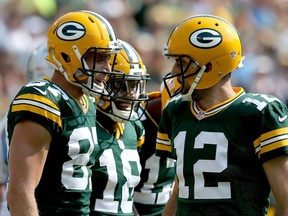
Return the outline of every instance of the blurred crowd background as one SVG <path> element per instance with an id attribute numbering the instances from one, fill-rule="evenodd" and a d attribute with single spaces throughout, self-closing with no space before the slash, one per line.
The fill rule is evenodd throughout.
<path id="1" fill-rule="evenodd" d="M 288 0 L 166 0 L 0 0 L 0 118 L 7 111 L 10 103 L 22 85 L 27 82 L 27 61 L 32 50 L 45 41 L 47 29 L 53 21 L 68 11 L 83 9 L 95 11 L 107 18 L 111 23 L 120 39 L 128 41 L 138 50 L 152 78 L 148 85 L 148 91 L 158 90 L 163 76 L 172 68 L 162 55 L 162 48 L 167 39 L 170 32 L 176 23 L 189 16 L 199 14 L 213 14 L 225 18 L 237 27 L 242 37 L 245 58 L 243 67 L 233 73 L 234 84 L 245 88 L 247 92 L 256 92 L 274 94 L 287 104 L 288 101 Z"/>

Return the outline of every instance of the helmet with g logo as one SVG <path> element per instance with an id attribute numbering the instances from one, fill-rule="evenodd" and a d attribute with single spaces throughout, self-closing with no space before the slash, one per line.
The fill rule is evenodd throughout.
<path id="1" fill-rule="evenodd" d="M 242 66 L 242 62 L 243 58 L 242 53 L 242 46 L 240 36 L 235 27 L 230 23 L 222 18 L 210 15 L 199 15 L 197 16 L 192 16 L 177 24 L 172 31 L 164 48 L 163 55 L 168 58 L 175 58 L 179 60 L 181 72 L 173 76 L 169 72 L 164 78 L 165 86 L 172 97 L 182 92 L 184 83 L 188 81 L 189 85 L 196 89 L 206 89 L 211 87 L 220 81 L 223 77 L 237 68 Z M 172 93 L 169 90 L 167 82 L 176 77 L 176 75 L 181 84 L 180 88 Z M 181 66 L 181 59 L 185 59 L 187 63 L 186 67 Z"/>
<path id="2" fill-rule="evenodd" d="M 81 87 L 85 93 L 88 93 L 94 96 L 101 94 L 110 94 L 109 89 L 104 89 L 103 85 L 96 84 L 94 77 L 95 73 L 104 73 L 108 78 L 112 75 L 111 71 L 104 71 L 96 70 L 95 66 L 97 63 L 97 54 L 101 54 L 108 55 L 118 53 L 122 48 L 111 25 L 105 18 L 98 14 L 90 11 L 86 11 L 82 10 L 82 11 L 71 12 L 64 15 L 57 20 L 55 22 L 50 28 L 48 32 L 48 54 L 46 58 L 47 62 L 64 75 L 67 81 L 74 85 Z M 94 56 L 94 64 L 93 68 L 89 68 L 85 60 L 88 54 L 91 55 L 92 52 Z"/>
<path id="3" fill-rule="evenodd" d="M 123 48 L 117 55 L 113 72 L 124 72 L 124 82 L 121 76 L 119 80 L 116 74 L 116 79 L 114 91 L 115 93 L 108 97 L 106 96 L 101 96 L 97 101 L 97 108 L 104 113 L 110 117 L 113 121 L 117 122 L 134 121 L 140 119 L 136 112 L 136 110 L 141 102 L 147 101 L 149 99 L 146 93 L 146 83 L 150 78 L 149 74 L 147 74 L 146 68 L 140 56 L 133 46 L 128 43 L 124 41 L 120 40 Z"/>

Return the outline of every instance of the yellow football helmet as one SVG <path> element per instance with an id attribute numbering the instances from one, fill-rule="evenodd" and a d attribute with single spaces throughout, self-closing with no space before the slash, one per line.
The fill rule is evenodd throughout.
<path id="1" fill-rule="evenodd" d="M 179 93 L 183 93 L 185 81 L 189 83 L 190 87 L 188 98 L 190 97 L 194 89 L 207 89 L 219 82 L 223 77 L 237 68 L 243 66 L 242 61 L 244 58 L 242 55 L 242 46 L 239 33 L 233 25 L 227 21 L 219 17 L 210 15 L 200 15 L 189 17 L 176 25 L 169 36 L 167 44 L 164 46 L 163 55 L 168 58 L 175 58 L 179 61 L 181 72 L 175 75 L 170 73 L 164 76 L 163 81 L 171 98 Z M 167 83 L 176 76 L 181 85 L 176 91 L 170 92 Z M 181 63 L 183 58 L 187 64 L 185 69 Z"/>
<path id="2" fill-rule="evenodd" d="M 97 104 L 98 109 L 103 112 L 110 117 L 113 121 L 117 122 L 134 121 L 139 119 L 136 110 L 138 106 L 142 101 L 146 101 L 149 99 L 146 93 L 146 82 L 150 79 L 149 74 L 147 74 L 146 68 L 140 56 L 136 50 L 128 43 L 120 40 L 123 48 L 117 55 L 116 60 L 114 66 L 114 72 L 125 73 L 124 80 L 116 75 L 116 86 L 114 89 L 114 93 L 109 96 L 102 96 L 98 99 Z"/>
<path id="3" fill-rule="evenodd" d="M 71 12 L 64 15 L 57 20 L 55 22 L 48 31 L 48 54 L 46 59 L 48 63 L 61 72 L 69 83 L 81 87 L 84 92 L 96 97 L 100 94 L 110 95 L 112 89 L 108 88 L 104 90 L 103 85 L 97 85 L 94 79 L 95 73 L 103 73 L 110 78 L 110 76 L 115 76 L 115 73 L 111 73 L 111 71 L 100 71 L 95 69 L 95 64 L 97 64 L 97 54 L 109 55 L 118 53 L 122 48 L 110 23 L 102 16 L 94 12 L 81 10 L 82 11 Z M 94 64 L 93 68 L 89 68 L 84 58 L 89 54 L 90 56 L 92 52 L 94 56 Z"/>

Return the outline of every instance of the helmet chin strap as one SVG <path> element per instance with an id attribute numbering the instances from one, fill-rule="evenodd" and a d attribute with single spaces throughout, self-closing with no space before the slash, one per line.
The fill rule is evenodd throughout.
<path id="1" fill-rule="evenodd" d="M 202 66 L 200 70 L 197 74 L 196 77 L 193 82 L 188 92 L 182 96 L 184 101 L 191 101 L 191 98 L 193 97 L 191 97 L 194 90 L 196 86 L 200 80 L 206 68 L 205 64 L 204 66 Z"/>

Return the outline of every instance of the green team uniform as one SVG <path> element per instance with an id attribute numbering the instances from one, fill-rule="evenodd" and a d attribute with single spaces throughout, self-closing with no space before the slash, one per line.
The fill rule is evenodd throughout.
<path id="1" fill-rule="evenodd" d="M 130 122 L 129 120 L 126 124 L 117 123 L 117 126 L 115 134 L 110 133 L 103 127 L 101 123 L 97 120 L 97 128 L 98 142 L 101 150 L 99 159 L 92 168 L 92 187 L 93 191 L 91 197 L 91 211 L 90 215 L 126 215 L 124 216 L 134 215 L 132 207 L 133 205 L 133 195 L 135 186 L 139 183 L 141 168 L 137 147 L 143 144 L 144 138 L 144 129 L 140 121 Z M 96 114 L 98 119 L 105 114 L 99 113 Z"/>
<path id="2" fill-rule="evenodd" d="M 179 187 L 177 210 L 177 215 L 207 215 L 211 216 L 218 215 L 235 215 L 248 216 L 266 215 L 269 204 L 270 187 L 262 166 L 263 162 L 288 154 L 288 111 L 286 106 L 275 97 L 268 95 L 245 93 L 243 89 L 235 88 L 237 95 L 231 99 L 204 111 L 199 107 L 195 101 L 190 102 L 178 100 L 170 103 L 163 113 L 157 136 L 157 154 L 169 155 L 177 160 L 176 171 Z"/>
<path id="3" fill-rule="evenodd" d="M 27 119 L 37 122 L 46 128 L 50 133 L 52 137 L 49 151 L 40 182 L 36 189 L 35 194 L 40 215 L 89 215 L 90 196 L 92 190 L 91 179 L 91 171 L 90 167 L 94 164 L 96 155 L 99 150 L 97 142 L 95 115 L 96 110 L 94 105 L 86 95 L 82 96 L 82 102 L 83 108 L 70 96 L 59 87 L 52 83 L 46 80 L 41 80 L 43 81 L 30 83 L 21 89 L 11 104 L 8 116 L 8 135 L 10 140 L 13 133 L 14 126 L 21 121 Z M 83 113 L 82 109 L 86 110 Z"/>
<path id="4" fill-rule="evenodd" d="M 156 138 L 158 127 L 158 125 L 151 115 L 147 115 L 144 111 L 142 105 L 139 113 L 143 125 L 145 129 L 145 141 L 141 148 L 141 151 L 139 152 L 140 158 L 140 162 L 142 167 L 141 178 L 140 182 L 135 189 L 134 198 L 134 202 L 137 210 L 140 215 L 154 216 L 155 215 L 162 215 L 165 206 L 171 194 L 172 189 L 172 185 L 174 181 L 175 177 L 175 160 L 170 158 L 164 157 L 160 157 L 155 155 Z M 158 108 L 161 109 L 161 103 Z"/>

